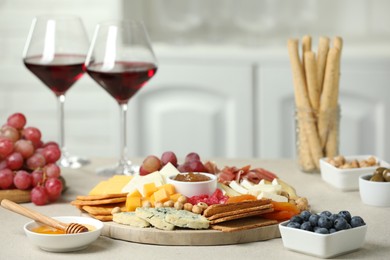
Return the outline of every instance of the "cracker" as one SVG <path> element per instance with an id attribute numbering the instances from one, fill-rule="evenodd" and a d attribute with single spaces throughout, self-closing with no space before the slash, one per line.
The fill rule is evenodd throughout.
<path id="1" fill-rule="evenodd" d="M 77 200 L 89 201 L 96 200 L 111 199 L 115 198 L 126 197 L 127 195 L 127 193 L 121 193 L 117 194 L 111 194 L 93 195 L 84 195 L 86 196 L 81 195 L 77 196 L 76 199 Z"/>
<path id="2" fill-rule="evenodd" d="M 270 199 L 263 199 L 259 200 L 249 201 L 236 202 L 238 203 L 218 204 L 211 205 L 204 211 L 203 215 L 206 217 L 209 217 L 215 214 L 234 210 L 238 210 L 246 208 L 254 207 L 268 204 L 272 203 Z"/>
<path id="3" fill-rule="evenodd" d="M 260 210 L 244 213 L 237 214 L 219 218 L 210 221 L 211 226 L 213 224 L 214 224 L 228 221 L 238 219 L 244 218 L 252 216 L 260 215 L 266 213 L 273 212 L 273 208 L 268 208 L 270 209 L 266 209 Z"/>
<path id="4" fill-rule="evenodd" d="M 120 207 L 121 209 L 121 211 L 125 211 L 125 204 L 123 203 L 119 203 L 115 204 L 110 204 L 97 206 L 93 206 L 85 205 L 87 206 L 82 206 L 82 210 L 94 215 L 111 215 L 112 209 L 116 207 Z"/>
<path id="5" fill-rule="evenodd" d="M 118 198 L 105 199 L 97 200 L 77 200 L 71 201 L 71 205 L 78 206 L 88 206 L 109 204 L 116 203 L 124 202 L 126 201 L 126 197 L 120 197 Z"/>
<path id="6" fill-rule="evenodd" d="M 104 222 L 111 221 L 113 220 L 113 216 L 111 215 L 95 215 L 89 214 L 91 217 L 99 220 Z"/>
<path id="7" fill-rule="evenodd" d="M 235 231 L 251 229 L 261 227 L 278 224 L 279 223 L 275 220 L 271 220 L 265 219 L 258 217 L 250 217 L 246 218 L 233 220 L 218 224 L 212 225 L 211 224 L 211 229 L 223 231 L 221 232 L 231 232 Z"/>
<path id="8" fill-rule="evenodd" d="M 257 211 L 265 209 L 273 208 L 273 205 L 271 204 L 267 204 L 265 205 L 257 206 L 253 207 L 240 209 L 236 210 L 229 211 L 218 213 L 215 214 L 209 217 L 208 216 L 208 220 L 212 220 L 223 217 L 240 214 L 247 213 L 255 211 Z"/>

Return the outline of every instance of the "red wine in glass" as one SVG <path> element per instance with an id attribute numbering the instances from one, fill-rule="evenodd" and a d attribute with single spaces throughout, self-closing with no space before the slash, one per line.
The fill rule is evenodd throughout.
<path id="1" fill-rule="evenodd" d="M 102 63 L 97 63 L 92 65 L 87 68 L 87 73 L 99 84 L 120 104 L 127 103 L 130 98 L 140 89 L 141 89 L 146 82 L 156 73 L 157 68 L 154 64 L 146 62 L 120 62 L 116 62 L 112 69 L 105 71 Z"/>
<path id="2" fill-rule="evenodd" d="M 84 61 L 86 57 L 81 55 L 56 54 L 54 58 L 49 63 L 45 62 L 42 56 L 36 56 L 25 58 L 24 61 L 25 66 L 34 74 L 50 89 L 58 96 L 65 94 L 68 89 L 79 79 L 83 76 L 85 69 Z"/>

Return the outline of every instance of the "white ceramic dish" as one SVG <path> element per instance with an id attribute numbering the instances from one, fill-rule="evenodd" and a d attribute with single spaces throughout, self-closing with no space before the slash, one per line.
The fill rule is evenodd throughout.
<path id="1" fill-rule="evenodd" d="M 172 184 L 174 185 L 177 192 L 187 197 L 197 196 L 203 194 L 212 195 L 215 191 L 217 187 L 217 176 L 212 174 L 195 172 L 195 174 L 201 174 L 206 176 L 210 178 L 211 179 L 207 181 L 193 182 L 187 182 L 174 180 L 175 176 L 170 176 L 167 180 L 167 182 Z M 186 173 L 180 173 L 183 174 L 188 174 Z"/>
<path id="2" fill-rule="evenodd" d="M 44 234 L 33 232 L 32 229 L 37 227 L 41 225 L 34 221 L 29 222 L 24 225 L 24 230 L 26 235 L 33 244 L 46 251 L 55 252 L 68 252 L 81 250 L 85 248 L 90 244 L 96 240 L 100 235 L 104 225 L 101 221 L 91 218 L 86 217 L 70 216 L 64 216 L 60 217 L 53 217 L 53 218 L 65 223 L 77 223 L 89 225 L 93 226 L 97 229 L 88 232 L 76 234 Z"/>
<path id="3" fill-rule="evenodd" d="M 333 186 L 341 190 L 346 191 L 359 190 L 359 177 L 366 174 L 373 173 L 377 167 L 381 166 L 388 167 L 389 165 L 388 163 L 374 156 L 373 157 L 379 162 L 379 166 L 359 168 L 349 169 L 341 169 L 336 167 L 332 165 L 327 162 L 327 158 L 320 158 L 320 164 L 321 176 L 324 181 Z M 345 159 L 349 161 L 355 159 L 359 161 L 364 160 L 370 157 L 372 155 L 357 155 L 355 156 L 345 156 Z"/>
<path id="4" fill-rule="evenodd" d="M 295 228 L 287 227 L 288 221 L 279 224 L 279 227 L 284 247 L 290 250 L 322 258 L 329 258 L 344 254 L 359 249 L 364 243 L 367 230 L 367 225 L 340 231 L 330 234 L 320 234 Z"/>
<path id="5" fill-rule="evenodd" d="M 384 207 L 390 207 L 390 182 L 379 182 L 369 181 L 373 173 L 365 175 L 359 177 L 359 190 L 361 199 L 364 204 L 375 206 Z"/>

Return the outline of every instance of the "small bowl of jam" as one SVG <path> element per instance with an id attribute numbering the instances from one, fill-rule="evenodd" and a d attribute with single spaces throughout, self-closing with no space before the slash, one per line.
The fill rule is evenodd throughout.
<path id="1" fill-rule="evenodd" d="M 26 235 L 33 244 L 46 251 L 55 252 L 70 252 L 84 249 L 93 242 L 100 236 L 104 224 L 99 220 L 87 217 L 71 216 L 64 216 L 60 217 L 52 217 L 64 223 L 78 223 L 88 227 L 88 232 L 73 234 L 65 234 L 64 231 L 53 228 L 34 221 L 27 222 L 24 226 L 24 230 Z"/>
<path id="2" fill-rule="evenodd" d="M 177 192 L 187 197 L 197 196 L 206 194 L 207 195 L 212 195 L 217 187 L 217 176 L 209 173 L 195 172 L 189 172 L 185 173 L 181 173 L 176 175 L 177 176 L 172 176 L 167 179 L 167 182 L 174 185 Z"/>

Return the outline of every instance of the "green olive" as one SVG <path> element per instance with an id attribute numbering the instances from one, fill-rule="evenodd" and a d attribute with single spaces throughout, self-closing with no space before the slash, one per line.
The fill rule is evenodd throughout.
<path id="1" fill-rule="evenodd" d="M 377 174 L 382 174 L 383 172 L 384 171 L 388 169 L 384 167 L 379 167 L 375 170 L 374 174 L 379 173 Z"/>
<path id="2" fill-rule="evenodd" d="M 383 175 L 375 172 L 371 178 L 370 177 L 370 181 L 380 182 L 384 182 L 384 180 Z"/>
<path id="3" fill-rule="evenodd" d="M 385 169 L 387 170 L 384 170 L 382 174 L 384 181 L 389 182 L 390 182 L 390 169 Z"/>

